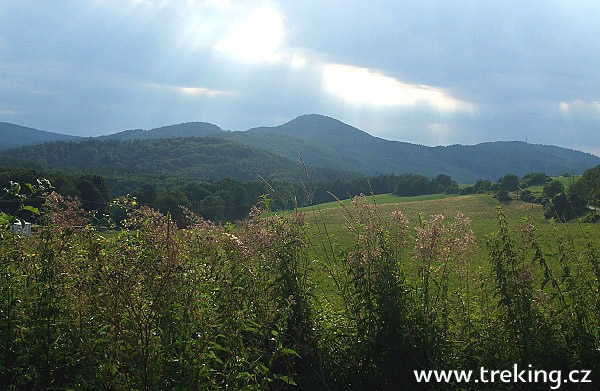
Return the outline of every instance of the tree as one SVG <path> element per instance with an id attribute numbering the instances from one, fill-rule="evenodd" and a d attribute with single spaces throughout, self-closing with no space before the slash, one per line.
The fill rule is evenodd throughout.
<path id="1" fill-rule="evenodd" d="M 558 218 L 559 220 L 564 222 L 583 215 L 589 211 L 584 201 L 578 194 L 567 191 L 563 191 L 558 193 L 551 198 L 544 199 L 544 214 L 546 218 Z"/>
<path id="2" fill-rule="evenodd" d="M 492 186 L 492 182 L 488 180 L 479 180 L 475 183 L 474 188 L 474 192 L 479 194 L 489 192 Z"/>
<path id="3" fill-rule="evenodd" d="M 133 195 L 136 196 L 138 201 L 142 204 L 153 204 L 157 197 L 157 193 L 155 187 L 150 184 L 145 184 L 133 192 Z"/>
<path id="4" fill-rule="evenodd" d="M 178 220 L 183 214 L 183 212 L 180 206 L 184 206 L 190 209 L 191 204 L 188 198 L 180 191 L 173 191 L 169 193 L 158 197 L 155 202 L 155 206 L 164 214 L 170 213 L 174 220 Z"/>
<path id="5" fill-rule="evenodd" d="M 443 189 L 444 192 L 449 194 L 453 194 L 458 193 L 458 186 L 457 182 L 452 179 L 449 175 L 441 174 L 439 174 L 434 180 L 434 182 L 436 182 L 440 184 Z"/>
<path id="6" fill-rule="evenodd" d="M 520 199 L 525 202 L 536 203 L 538 203 L 539 202 L 537 198 L 534 196 L 530 190 L 526 190 L 522 192 Z"/>
<path id="7" fill-rule="evenodd" d="M 400 196 L 413 196 L 438 193 L 443 191 L 443 190 L 440 184 L 422 175 L 410 174 L 406 174 L 399 177 L 398 185 L 394 194 Z"/>
<path id="8" fill-rule="evenodd" d="M 542 172 L 536 172 L 538 173 L 533 172 L 535 173 L 529 173 L 524 176 L 521 181 L 521 187 L 526 187 L 539 185 L 543 185 L 547 182 L 551 181 L 551 178 L 549 176 Z"/>
<path id="9" fill-rule="evenodd" d="M 559 181 L 557 180 L 553 180 L 553 181 L 545 185 L 543 189 L 543 197 L 550 199 L 551 199 L 561 192 L 564 192 L 564 188 L 563 184 Z"/>
<path id="10" fill-rule="evenodd" d="M 580 179 L 574 183 L 573 187 L 574 187 L 576 192 L 580 195 L 590 204 L 597 207 L 600 206 L 600 165 L 596 167 L 589 169 L 585 171 Z"/>
<path id="11" fill-rule="evenodd" d="M 502 202 L 512 200 L 507 190 L 505 189 L 499 189 L 494 195 L 495 198 Z"/>
<path id="12" fill-rule="evenodd" d="M 81 195 L 81 199 L 82 207 L 87 210 L 96 210 L 103 214 L 105 209 L 107 200 L 105 199 L 103 195 L 97 187 L 90 180 L 83 178 L 77 183 L 77 188 Z"/>
<path id="13" fill-rule="evenodd" d="M 510 192 L 518 190 L 519 184 L 519 179 L 517 175 L 513 174 L 507 174 L 499 180 L 502 189 L 503 189 Z"/>
<path id="14" fill-rule="evenodd" d="M 200 209 L 200 213 L 202 217 L 208 220 L 215 221 L 219 221 L 225 219 L 225 205 L 223 200 L 218 196 L 213 195 L 206 198 L 201 202 Z"/>

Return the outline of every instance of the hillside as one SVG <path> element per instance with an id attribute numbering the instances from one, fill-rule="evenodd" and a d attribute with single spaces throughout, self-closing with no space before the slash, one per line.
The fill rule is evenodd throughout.
<path id="1" fill-rule="evenodd" d="M 269 179 L 296 179 L 304 177 L 304 169 L 298 161 L 291 161 L 283 157 L 259 150 L 231 141 L 218 138 L 174 138 L 158 140 L 87 140 L 79 142 L 54 142 L 7 150 L 0 153 L 0 164 L 20 164 L 39 168 L 62 169 L 73 169 L 104 173 L 131 171 L 146 173 L 175 175 L 201 179 L 221 179 L 227 177 L 242 180 L 258 180 L 257 174 Z M 349 175 L 348 173 L 326 169 L 311 169 L 317 178 L 323 179 Z"/>
<path id="2" fill-rule="evenodd" d="M 472 183 L 478 179 L 496 180 L 507 172 L 521 176 L 529 172 L 544 172 L 550 175 L 560 175 L 566 172 L 580 174 L 585 170 L 600 164 L 600 158 L 590 154 L 554 146 L 530 144 L 516 141 L 502 142 L 488 142 L 475 145 L 458 145 L 431 147 L 382 139 L 330 117 L 312 114 L 302 116 L 279 126 L 254 128 L 247 131 L 228 132 L 215 125 L 202 122 L 192 122 L 146 130 L 139 129 L 129 130 L 97 138 L 101 140 L 152 140 L 185 137 L 203 137 L 220 138 L 224 144 L 235 143 L 239 149 L 242 145 L 256 153 L 260 150 L 269 161 L 251 165 L 251 172 L 262 166 L 261 172 L 273 171 L 281 173 L 288 169 L 282 166 L 272 170 L 266 168 L 273 162 L 297 163 L 299 154 L 309 166 L 339 171 L 340 170 L 366 175 L 374 175 L 390 173 L 416 173 L 432 177 L 440 173 L 450 175 L 460 183 Z M 187 158 L 171 154 L 165 146 L 162 150 L 167 156 L 157 156 L 155 150 L 152 154 L 157 161 L 163 162 L 174 159 L 165 166 L 176 166 L 169 172 L 192 171 L 196 169 L 182 165 Z M 229 162 L 223 172 L 231 173 L 237 178 L 245 178 L 247 174 L 245 165 Z M 54 153 L 50 150 L 37 152 L 42 156 L 32 155 L 33 160 L 51 161 L 56 159 L 46 153 Z M 163 165 L 156 168 L 150 160 L 149 167 L 142 167 L 147 163 L 135 162 L 140 169 L 164 169 Z M 110 150 L 102 149 L 103 158 L 111 168 Z M 29 143 L 34 143 L 34 137 L 29 137 Z M 186 150 L 186 156 L 194 153 Z M 81 166 L 88 164 L 84 159 Z M 199 154 L 205 153 L 200 149 Z"/>
<path id="3" fill-rule="evenodd" d="M 79 137 L 60 134 L 40 130 L 4 122 L 0 122 L 0 149 L 12 148 L 20 146 L 44 143 L 45 142 L 49 142 L 65 140 L 74 140 L 79 139 Z"/>
<path id="4" fill-rule="evenodd" d="M 236 132 L 225 136 L 249 145 L 259 146 L 271 152 L 290 158 L 301 153 L 308 165 L 351 169 L 367 175 L 375 175 L 385 173 L 417 173 L 433 177 L 439 173 L 448 174 L 460 182 L 473 182 L 478 179 L 496 180 L 505 173 L 514 173 L 521 176 L 529 172 L 539 171 L 554 175 L 559 175 L 565 172 L 581 173 L 586 169 L 600 164 L 600 158 L 590 154 L 554 146 L 537 145 L 520 142 L 491 142 L 468 146 L 456 145 L 445 147 L 430 147 L 378 138 L 335 119 L 318 115 L 304 115 L 280 126 L 257 128 L 244 132 Z M 284 138 L 293 142 L 285 143 L 276 140 L 268 141 L 272 137 Z"/>
<path id="5" fill-rule="evenodd" d="M 108 135 L 98 137 L 98 139 L 115 139 L 122 140 L 145 139 L 175 138 L 192 137 L 200 137 L 213 136 L 224 131 L 221 128 L 213 124 L 202 122 L 189 122 L 175 125 L 172 125 L 156 128 L 149 130 L 138 129 L 128 130 Z"/>

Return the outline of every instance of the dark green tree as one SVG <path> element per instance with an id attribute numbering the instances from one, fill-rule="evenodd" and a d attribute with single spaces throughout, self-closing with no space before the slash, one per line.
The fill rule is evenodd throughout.
<path id="1" fill-rule="evenodd" d="M 553 180 L 553 181 L 545 185 L 543 189 L 543 197 L 551 199 L 561 192 L 564 192 L 564 187 L 562 183 L 561 182 L 557 180 Z"/>
<path id="2" fill-rule="evenodd" d="M 181 206 L 186 206 L 184 207 L 191 208 L 191 204 L 188 198 L 180 191 L 173 191 L 158 197 L 155 202 L 156 208 L 165 214 L 169 212 L 174 220 L 179 220 L 183 213 Z"/>
<path id="3" fill-rule="evenodd" d="M 502 188 L 503 189 L 510 192 L 518 190 L 519 184 L 519 179 L 517 175 L 513 174 L 508 174 L 503 177 L 499 179 L 500 184 Z"/>
<path id="4" fill-rule="evenodd" d="M 96 210 L 101 213 L 105 212 L 106 205 L 108 201 L 94 183 L 88 179 L 82 178 L 77 184 L 77 189 L 78 189 L 82 199 L 81 198 L 82 207 L 87 210 Z"/>

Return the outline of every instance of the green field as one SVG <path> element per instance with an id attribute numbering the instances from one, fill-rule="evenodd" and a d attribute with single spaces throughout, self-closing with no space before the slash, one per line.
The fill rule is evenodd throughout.
<path id="1" fill-rule="evenodd" d="M 367 201 L 371 203 L 374 202 L 379 205 L 384 204 L 392 204 L 422 201 L 429 201 L 455 197 L 458 195 L 450 194 L 436 194 L 408 197 L 401 197 L 390 194 L 380 194 L 373 196 L 367 197 Z M 300 212 L 309 212 L 318 209 L 324 209 L 337 208 L 341 207 L 340 201 L 334 201 L 332 202 L 324 203 L 317 206 L 310 206 L 297 209 Z M 346 206 L 351 206 L 351 199 L 346 199 L 341 201 L 341 203 Z"/>
<path id="2" fill-rule="evenodd" d="M 522 202 L 516 200 L 500 203 L 490 195 L 484 194 L 463 196 L 440 194 L 411 197 L 398 197 L 391 194 L 384 194 L 366 198 L 369 203 L 377 203 L 379 212 L 383 215 L 388 214 L 395 210 L 401 210 L 410 220 L 412 226 L 417 226 L 420 214 L 425 217 L 436 214 L 441 214 L 450 218 L 461 212 L 472 220 L 472 229 L 477 236 L 481 249 L 485 247 L 485 235 L 495 231 L 497 227 L 498 206 L 502 208 L 510 224 L 516 226 L 528 217 L 537 227 L 542 241 L 545 239 L 552 240 L 552 232 L 556 230 L 572 234 L 575 238 L 583 236 L 586 231 L 600 239 L 600 226 L 592 224 L 570 223 L 556 226 L 550 221 L 544 218 L 541 205 Z M 341 204 L 347 208 L 351 205 L 351 200 L 347 199 L 340 202 L 332 202 L 298 209 L 297 211 L 305 214 L 310 227 L 310 231 L 316 232 L 324 228 L 341 244 L 348 242 L 347 231 L 344 225 L 348 216 Z"/>
<path id="3" fill-rule="evenodd" d="M 552 177 L 551 176 L 552 180 L 557 180 L 561 182 L 565 187 L 567 187 L 575 181 L 576 181 L 582 176 L 578 175 L 580 176 L 572 176 L 568 177 L 560 176 Z M 541 197 L 543 192 L 543 185 L 538 185 L 540 186 L 531 186 L 524 190 L 528 190 L 531 191 L 533 195 L 537 197 Z"/>
<path id="4" fill-rule="evenodd" d="M 393 210 L 401 210 L 410 220 L 409 234 L 415 235 L 420 218 L 427 218 L 432 215 L 441 214 L 451 221 L 456 214 L 460 212 L 471 219 L 471 228 L 476 235 L 477 245 L 472 257 L 471 264 L 491 272 L 487 244 L 488 235 L 498 230 L 498 208 L 501 208 L 507 219 L 511 233 L 517 237 L 520 232 L 520 227 L 527 219 L 535 225 L 538 240 L 550 262 L 554 264 L 553 256 L 556 252 L 556 235 L 573 239 L 574 244 L 581 247 L 589 240 L 600 242 L 600 225 L 573 222 L 565 224 L 556 224 L 544 218 L 541 205 L 522 202 L 515 200 L 501 203 L 491 196 L 486 194 L 458 196 L 441 194 L 412 197 L 398 197 L 388 194 L 365 197 L 369 203 L 376 202 L 380 216 L 389 216 Z M 353 245 L 354 241 L 347 229 L 347 222 L 352 211 L 350 199 L 297 209 L 304 214 L 308 233 L 311 240 L 311 255 L 315 261 L 314 277 L 317 282 L 317 293 L 331 301 L 335 301 L 334 289 L 323 265 L 333 245 L 334 252 L 344 253 Z M 406 270 L 409 275 L 412 270 Z"/>

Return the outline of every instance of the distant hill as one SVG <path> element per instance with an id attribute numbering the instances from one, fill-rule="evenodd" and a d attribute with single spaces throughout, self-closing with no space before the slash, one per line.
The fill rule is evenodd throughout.
<path id="1" fill-rule="evenodd" d="M 296 158 L 300 152 L 308 165 L 345 169 L 368 175 L 387 173 L 417 173 L 433 177 L 439 173 L 448 174 L 460 182 L 471 183 L 478 179 L 496 180 L 505 173 L 513 173 L 521 176 L 529 172 L 545 172 L 550 175 L 560 175 L 565 172 L 581 173 L 587 169 L 600 164 L 600 158 L 591 154 L 554 146 L 538 145 L 521 142 L 491 142 L 468 146 L 456 145 L 444 147 L 431 147 L 381 139 L 333 118 L 319 115 L 304 115 L 280 126 L 257 128 L 244 132 L 237 132 L 221 135 L 248 145 L 255 146 L 291 159 Z"/>
<path id="2" fill-rule="evenodd" d="M 176 138 L 141 140 L 105 140 L 89 139 L 78 142 L 55 142 L 17 148 L 0 152 L 0 165 L 14 164 L 43 169 L 73 169 L 104 174 L 128 172 L 161 174 L 187 177 L 197 179 L 212 179 L 216 180 L 228 177 L 241 180 L 260 180 L 258 175 L 271 180 L 290 180 L 304 177 L 304 169 L 299 161 L 291 161 L 285 158 L 265 151 L 252 148 L 236 142 L 220 138 L 202 137 Z M 310 168 L 317 179 L 330 179 L 350 176 L 348 172 L 332 169 Z"/>
<path id="3" fill-rule="evenodd" d="M 75 140 L 81 138 L 74 136 L 70 136 L 56 133 L 48 132 L 36 129 L 13 124 L 4 122 L 0 122 L 0 149 L 12 148 L 20 146 L 44 143 L 45 142 L 49 142 L 65 140 Z"/>
<path id="4" fill-rule="evenodd" d="M 185 162 L 197 152 L 177 149 L 172 151 L 160 144 L 172 145 L 162 139 L 188 137 L 221 139 L 222 155 L 232 160 L 236 158 L 229 148 L 233 145 L 239 150 L 243 145 L 254 162 L 247 167 L 232 161 L 220 162 L 227 169 L 219 170 L 220 165 L 215 165 L 212 174 L 202 171 L 203 175 L 215 176 L 217 172 L 229 174 L 238 179 L 244 178 L 248 172 L 258 173 L 257 168 L 276 176 L 289 174 L 290 170 L 296 172 L 300 154 L 306 164 L 314 168 L 320 167 L 322 171 L 356 173 L 364 175 L 374 175 L 390 173 L 416 173 L 429 176 L 446 174 L 463 183 L 472 183 L 478 179 L 496 180 L 507 173 L 512 173 L 522 176 L 529 172 L 544 172 L 550 175 L 560 175 L 566 172 L 581 173 L 589 168 L 600 165 L 600 158 L 591 154 L 554 146 L 529 144 L 522 142 L 490 142 L 467 146 L 459 145 L 432 147 L 382 139 L 335 119 L 320 115 L 313 114 L 301 116 L 280 126 L 255 128 L 247 131 L 233 132 L 224 131 L 216 125 L 200 122 L 191 122 L 148 130 L 135 129 L 99 137 L 98 140 L 157 140 L 147 154 L 163 164 L 156 167 L 152 160 L 136 161 L 134 167 L 153 170 L 176 165 L 171 172 L 194 171 L 193 167 L 185 167 Z M 30 147 L 19 151 L 34 160 L 44 160 L 52 167 L 54 163 L 53 150 L 37 150 L 29 155 Z M 98 151 L 100 161 L 112 162 L 110 149 L 118 144 L 107 144 Z M 204 154 L 208 144 L 204 141 L 188 141 L 188 145 L 198 147 L 197 155 Z M 281 166 L 268 170 L 269 163 L 292 165 L 289 171 Z M 211 153 L 218 155 L 215 141 L 211 141 Z M 128 168 L 133 162 L 128 158 L 121 163 Z M 84 160 L 79 163 L 84 166 L 93 164 Z M 261 158 L 272 160 L 258 164 Z M 80 148 L 86 148 L 91 144 L 86 144 Z M 101 162 L 96 167 L 104 167 Z"/>
<path id="5" fill-rule="evenodd" d="M 202 122 L 189 122 L 180 124 L 161 127 L 149 130 L 138 129 L 128 130 L 108 135 L 98 137 L 98 139 L 117 139 L 121 140 L 144 139 L 176 138 L 193 137 L 201 137 L 212 136 L 224 132 L 221 128 L 213 124 Z"/>

